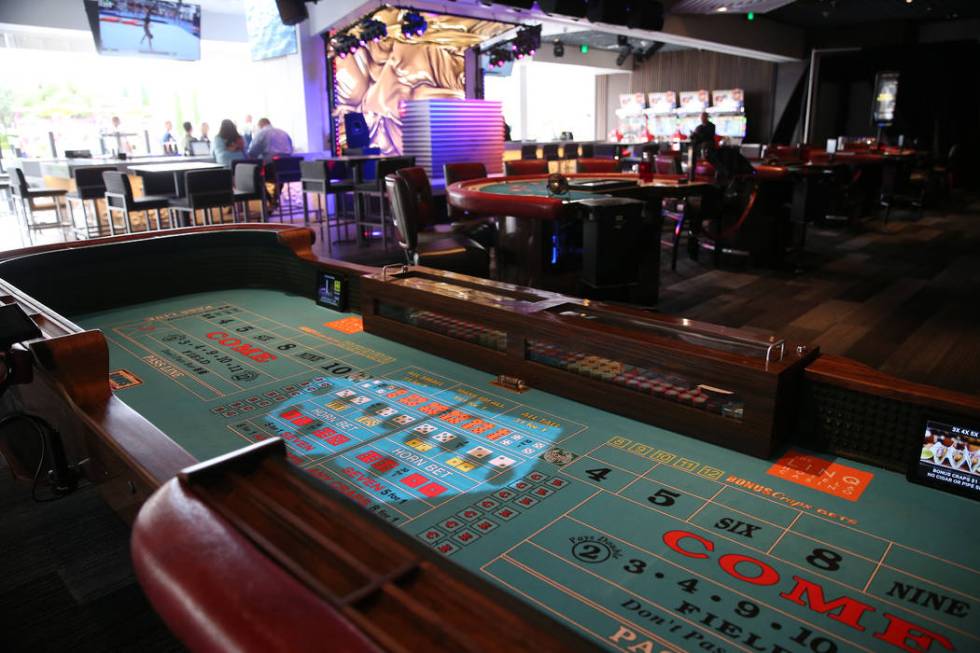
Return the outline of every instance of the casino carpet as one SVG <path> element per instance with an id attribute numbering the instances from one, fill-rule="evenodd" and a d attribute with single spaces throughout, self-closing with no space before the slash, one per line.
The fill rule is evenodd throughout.
<path id="1" fill-rule="evenodd" d="M 103 502 L 94 488 L 88 487 L 60 500 L 37 505 L 31 498 L 30 484 L 14 481 L 4 461 L 0 457 L 0 651 L 14 653 L 25 651 L 37 652 L 90 651 L 176 652 L 185 650 L 172 636 L 150 607 L 134 577 L 129 555 L 129 530 Z M 46 497 L 46 488 L 39 488 L 39 494 Z"/>

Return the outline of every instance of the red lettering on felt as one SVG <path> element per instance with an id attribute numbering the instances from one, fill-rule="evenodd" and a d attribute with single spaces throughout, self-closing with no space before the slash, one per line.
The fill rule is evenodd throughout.
<path id="1" fill-rule="evenodd" d="M 412 474 L 402 479 L 401 482 L 409 487 L 416 488 L 427 482 L 428 480 L 427 478 L 419 474 Z"/>
<path id="2" fill-rule="evenodd" d="M 329 427 L 323 427 L 312 432 L 313 436 L 323 439 L 327 437 L 331 436 L 337 433 L 335 430 Z"/>
<path id="3" fill-rule="evenodd" d="M 773 585 L 780 581 L 780 575 L 769 565 L 749 556 L 738 554 L 727 554 L 718 559 L 718 563 L 721 568 L 733 577 L 744 582 L 764 586 Z M 738 571 L 737 566 L 741 563 L 748 563 L 756 566 L 761 572 L 755 576 L 750 576 Z"/>
<path id="4" fill-rule="evenodd" d="M 253 361 L 262 363 L 276 360 L 276 356 L 261 349 L 253 345 L 243 344 L 240 339 L 230 336 L 225 332 L 216 331 L 207 334 L 206 338 L 217 341 L 220 345 L 231 348 L 235 352 L 240 353 Z"/>
<path id="5" fill-rule="evenodd" d="M 280 413 L 280 417 L 289 421 L 298 417 L 302 416 L 302 413 L 295 409 L 291 409 Z"/>
<path id="6" fill-rule="evenodd" d="M 690 558 L 703 559 L 708 558 L 707 553 L 699 553 L 683 548 L 680 543 L 687 539 L 692 539 L 698 542 L 709 552 L 714 550 L 714 544 L 709 540 L 701 536 L 690 532 L 676 530 L 665 533 L 663 537 L 664 543 L 670 548 L 676 552 Z"/>
<path id="7" fill-rule="evenodd" d="M 399 464 L 394 459 L 388 458 L 384 458 L 377 461 L 372 464 L 372 468 L 382 473 L 388 472 Z"/>
<path id="8" fill-rule="evenodd" d="M 791 591 L 780 593 L 781 597 L 792 602 L 845 624 L 861 632 L 866 629 L 859 623 L 865 613 L 875 611 L 874 607 L 849 597 L 845 596 L 826 602 L 822 586 L 797 576 L 792 576 L 796 584 Z"/>
<path id="9" fill-rule="evenodd" d="M 909 653 L 927 653 L 934 642 L 938 644 L 946 650 L 953 651 L 954 647 L 949 639 L 939 634 L 913 624 L 889 613 L 882 613 L 889 623 L 884 631 L 873 635 L 877 639 L 881 640 Z"/>
<path id="10" fill-rule="evenodd" d="M 382 458 L 381 454 L 375 451 L 367 451 L 357 456 L 357 459 L 362 462 L 370 464 Z"/>

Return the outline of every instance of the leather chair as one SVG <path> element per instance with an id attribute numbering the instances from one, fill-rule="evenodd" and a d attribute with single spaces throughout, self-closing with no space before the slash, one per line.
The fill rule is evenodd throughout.
<path id="1" fill-rule="evenodd" d="M 594 158 L 596 155 L 596 149 L 594 144 L 588 143 L 586 144 L 581 144 L 579 147 L 579 158 Z"/>
<path id="2" fill-rule="evenodd" d="M 619 162 L 614 159 L 610 159 L 580 158 L 575 161 L 575 173 L 619 173 Z"/>
<path id="3" fill-rule="evenodd" d="M 378 198 L 380 206 L 379 215 L 383 246 L 387 251 L 388 243 L 388 222 L 386 218 L 386 210 L 388 201 L 385 178 L 389 175 L 403 168 L 414 166 L 415 162 L 415 156 L 403 156 L 386 158 L 377 161 L 377 175 L 374 179 L 362 181 L 354 184 L 355 202 L 355 219 L 360 238 L 364 238 L 364 226 L 372 223 L 367 220 L 365 199 L 369 200 L 372 196 Z"/>
<path id="4" fill-rule="evenodd" d="M 565 142 L 562 147 L 562 153 L 561 158 L 565 160 L 577 159 L 580 156 L 579 151 L 579 144 L 572 142 Z"/>
<path id="5" fill-rule="evenodd" d="M 157 230 L 162 229 L 160 209 L 169 209 L 170 196 L 154 195 L 145 195 L 138 198 L 134 198 L 128 175 L 124 173 L 113 170 L 102 173 L 105 189 L 105 197 L 110 234 L 115 235 L 116 231 L 114 218 L 116 212 L 123 213 L 125 233 L 132 233 L 131 212 L 143 212 L 146 224 L 146 231 L 150 229 L 149 210 L 155 211 Z M 174 226 L 173 214 L 168 211 L 168 215 L 170 226 Z"/>
<path id="6" fill-rule="evenodd" d="M 184 220 L 185 225 L 193 226 L 196 222 L 197 211 L 202 210 L 205 224 L 213 224 L 211 211 L 215 208 L 221 209 L 232 206 L 234 202 L 232 173 L 230 169 L 219 169 L 190 170 L 184 173 L 184 182 L 185 196 L 177 198 L 171 198 L 169 204 L 170 209 L 187 215 L 191 220 Z"/>
<path id="7" fill-rule="evenodd" d="M 333 195 L 335 200 L 335 215 L 334 226 L 339 235 L 340 224 L 339 203 L 343 195 L 354 192 L 354 183 L 347 165 L 344 161 L 324 159 L 322 160 L 304 161 L 301 165 L 301 186 L 303 194 L 304 216 L 304 223 L 309 224 L 307 194 L 313 193 L 316 197 L 316 208 L 322 230 L 325 222 L 327 232 L 326 241 L 328 255 L 332 253 L 332 244 L 333 240 L 330 236 L 330 217 L 328 211 L 327 195 Z M 324 201 L 321 207 L 321 195 Z"/>
<path id="8" fill-rule="evenodd" d="M 504 166 L 505 176 L 539 175 L 544 174 L 548 174 L 549 170 L 548 161 L 543 159 L 537 159 L 535 160 L 519 160 L 505 161 Z"/>
<path id="9" fill-rule="evenodd" d="M 542 158 L 547 161 L 554 161 L 559 159 L 559 143 L 547 143 L 542 146 Z"/>
<path id="10" fill-rule="evenodd" d="M 430 182 L 423 168 L 402 168 L 385 178 L 386 191 L 391 201 L 393 218 L 398 232 L 398 241 L 404 252 L 407 262 L 467 274 L 486 277 L 489 273 L 489 256 L 487 251 L 478 243 L 460 234 L 442 233 L 433 230 L 432 198 Z"/>
<path id="11" fill-rule="evenodd" d="M 450 228 L 452 232 L 463 234 L 475 240 L 485 247 L 490 248 L 496 245 L 497 227 L 498 218 L 494 216 L 473 216 L 464 211 L 448 205 L 448 213 L 451 220 Z M 486 166 L 480 162 L 472 163 L 456 163 L 444 164 L 443 172 L 446 188 L 455 182 L 487 178 Z"/>
<path id="12" fill-rule="evenodd" d="M 233 167 L 233 178 L 234 182 L 233 195 L 233 205 L 237 220 L 238 207 L 242 206 L 245 222 L 249 222 L 249 203 L 256 200 L 260 202 L 260 215 L 262 223 L 267 221 L 267 207 L 262 166 L 258 163 L 243 163 L 235 162 L 239 164 Z"/>
<path id="13" fill-rule="evenodd" d="M 61 201 L 67 193 L 67 190 L 61 189 L 38 188 L 29 186 L 21 168 L 11 168 L 10 173 L 10 191 L 15 203 L 15 207 L 19 205 L 24 217 L 25 223 L 29 231 L 50 228 L 63 228 L 67 226 L 64 221 L 61 205 Z M 47 222 L 41 223 L 35 222 L 34 211 L 54 211 L 56 218 L 55 223 Z M 51 204 L 37 204 L 38 199 L 49 199 Z"/>
<path id="14" fill-rule="evenodd" d="M 73 174 L 76 189 L 66 194 L 66 199 L 71 223 L 75 226 L 74 209 L 74 201 L 78 201 L 81 205 L 84 227 L 75 230 L 87 237 L 97 237 L 103 235 L 98 206 L 98 200 L 104 200 L 106 188 L 102 173 L 116 170 L 115 166 L 93 166 L 74 169 Z M 89 223 L 89 218 L 86 206 L 86 201 L 92 201 L 94 219 L 94 225 Z"/>

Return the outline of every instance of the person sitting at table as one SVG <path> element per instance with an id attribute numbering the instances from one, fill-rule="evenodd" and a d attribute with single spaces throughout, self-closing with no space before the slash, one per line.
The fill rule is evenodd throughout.
<path id="1" fill-rule="evenodd" d="M 200 129 L 200 135 L 198 140 L 206 143 L 210 143 L 209 132 L 209 126 L 207 122 L 202 122 Z"/>
<path id="2" fill-rule="evenodd" d="M 244 141 L 233 122 L 228 119 L 223 119 L 220 125 L 219 131 L 214 140 L 212 149 L 216 162 L 229 169 L 233 160 L 240 160 L 244 158 Z"/>
<path id="3" fill-rule="evenodd" d="M 273 127 L 268 118 L 261 118 L 257 123 L 258 131 L 253 134 L 252 142 L 248 150 L 249 158 L 262 160 L 268 162 L 280 155 L 288 155 L 293 153 L 293 145 L 288 133 L 279 128 Z M 282 184 L 277 182 L 270 200 L 272 206 L 278 205 L 278 201 L 281 194 Z"/>
<path id="4" fill-rule="evenodd" d="M 180 142 L 181 152 L 186 155 L 191 155 L 192 153 L 191 143 L 196 142 L 197 139 L 193 136 L 193 130 L 192 123 L 185 121 L 182 125 L 184 132 Z"/>

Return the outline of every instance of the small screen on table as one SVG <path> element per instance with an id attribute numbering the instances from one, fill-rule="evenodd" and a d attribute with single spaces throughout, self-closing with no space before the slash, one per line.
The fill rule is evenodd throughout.
<path id="1" fill-rule="evenodd" d="M 318 279 L 316 300 L 319 305 L 341 311 L 346 310 L 346 282 L 341 276 L 327 272 L 319 272 Z"/>
<path id="2" fill-rule="evenodd" d="M 916 448 L 916 459 L 912 464 L 909 475 L 910 480 L 976 499 L 980 498 L 980 425 L 951 419 L 935 420 L 926 420 L 920 448 Z"/>

